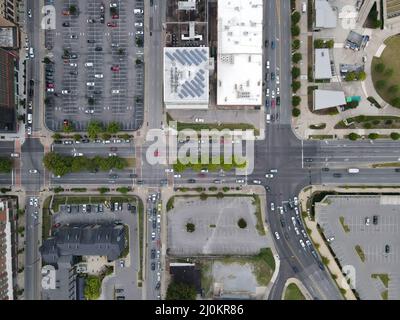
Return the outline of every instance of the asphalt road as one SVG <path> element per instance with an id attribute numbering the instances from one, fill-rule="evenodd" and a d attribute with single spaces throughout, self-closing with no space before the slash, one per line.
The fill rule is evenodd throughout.
<path id="1" fill-rule="evenodd" d="M 107 156 L 111 153 L 115 153 L 117 156 L 125 158 L 131 157 L 135 157 L 135 150 L 133 142 L 127 143 L 112 143 L 105 145 L 101 143 L 83 143 L 67 145 L 61 144 L 52 144 L 52 151 L 56 152 L 63 155 L 73 155 L 73 153 L 81 153 L 85 156 L 89 157 L 93 157 L 97 155 L 103 157 Z"/>

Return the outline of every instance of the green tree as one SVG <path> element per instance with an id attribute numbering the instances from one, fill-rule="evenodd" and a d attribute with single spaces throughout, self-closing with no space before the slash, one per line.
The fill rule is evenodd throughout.
<path id="1" fill-rule="evenodd" d="M 99 193 L 102 194 L 106 193 L 110 191 L 110 189 L 106 187 L 102 187 L 98 188 Z"/>
<path id="2" fill-rule="evenodd" d="M 75 15 L 77 13 L 77 9 L 76 5 L 70 5 L 69 10 L 71 15 Z"/>
<path id="3" fill-rule="evenodd" d="M 334 40 L 331 39 L 331 40 L 326 41 L 325 47 L 326 46 L 328 48 L 332 49 L 334 46 Z"/>
<path id="4" fill-rule="evenodd" d="M 365 122 L 363 125 L 364 128 L 367 129 L 371 129 L 372 128 L 372 124 L 369 122 Z"/>
<path id="5" fill-rule="evenodd" d="M 116 122 L 113 121 L 108 124 L 107 129 L 106 131 L 111 134 L 114 134 L 118 132 L 119 130 L 120 132 L 120 124 Z"/>
<path id="6" fill-rule="evenodd" d="M 396 140 L 400 139 L 400 133 L 396 132 L 392 132 L 390 135 L 390 136 L 392 140 Z"/>
<path id="7" fill-rule="evenodd" d="M 298 81 L 293 81 L 291 85 L 292 89 L 292 90 L 295 94 L 300 88 L 301 87 L 301 83 Z"/>
<path id="8" fill-rule="evenodd" d="M 292 25 L 294 25 L 298 23 L 300 21 L 301 15 L 298 11 L 296 11 L 292 13 L 291 19 Z"/>
<path id="9" fill-rule="evenodd" d="M 300 53 L 295 53 L 292 55 L 292 59 L 293 63 L 297 64 L 298 62 L 302 60 L 302 54 Z"/>
<path id="10" fill-rule="evenodd" d="M 375 67 L 375 71 L 379 73 L 382 73 L 385 69 L 385 65 L 382 63 L 378 63 Z"/>
<path id="11" fill-rule="evenodd" d="M 314 48 L 323 48 L 324 46 L 324 41 L 321 39 L 315 39 L 314 42 Z"/>
<path id="12" fill-rule="evenodd" d="M 375 29 L 383 27 L 382 26 L 382 21 L 380 20 L 375 20 L 373 24 L 374 24 L 374 27 Z"/>
<path id="13" fill-rule="evenodd" d="M 90 275 L 86 278 L 85 284 L 84 293 L 85 298 L 88 300 L 97 300 L 100 296 L 101 286 L 101 282 L 99 277 Z"/>
<path id="14" fill-rule="evenodd" d="M 63 127 L 63 132 L 68 133 L 73 132 L 74 130 L 73 124 L 70 122 L 69 124 Z"/>
<path id="15" fill-rule="evenodd" d="M 350 133 L 348 137 L 349 137 L 350 140 L 354 141 L 358 139 L 359 138 L 361 137 L 356 133 Z"/>
<path id="16" fill-rule="evenodd" d="M 292 25 L 291 29 L 291 33 L 293 37 L 296 37 L 300 35 L 300 29 L 298 25 Z"/>
<path id="17" fill-rule="evenodd" d="M 92 139 L 98 138 L 97 137 L 97 135 L 103 131 L 103 127 L 101 123 L 98 121 L 93 120 L 89 122 L 87 130 L 88 134 L 88 136 Z"/>
<path id="18" fill-rule="evenodd" d="M 104 140 L 108 140 L 112 137 L 111 136 L 109 133 L 105 132 L 102 134 L 102 139 Z"/>
<path id="19" fill-rule="evenodd" d="M 127 187 L 120 187 L 116 189 L 117 191 L 123 194 L 125 194 L 129 192 L 129 188 Z"/>
<path id="20" fill-rule="evenodd" d="M 387 82 L 388 81 L 381 79 L 383 80 L 378 80 L 375 84 L 376 88 L 378 89 L 382 89 L 386 86 Z"/>
<path id="21" fill-rule="evenodd" d="M 141 65 L 142 64 L 142 60 L 138 58 L 135 60 L 135 64 L 137 65 Z"/>
<path id="22" fill-rule="evenodd" d="M 388 88 L 388 92 L 392 94 L 396 94 L 399 90 L 399 86 L 397 85 L 393 85 Z"/>
<path id="23" fill-rule="evenodd" d="M 79 134 L 74 134 L 73 139 L 76 141 L 80 141 L 82 138 L 83 137 Z"/>
<path id="24" fill-rule="evenodd" d="M 379 134 L 377 133 L 370 133 L 368 136 L 369 139 L 374 140 L 378 138 L 379 138 Z"/>
<path id="25" fill-rule="evenodd" d="M 292 50 L 298 50 L 300 47 L 301 43 L 299 39 L 296 39 L 292 41 Z"/>
<path id="26" fill-rule="evenodd" d="M 363 81 L 365 81 L 366 77 L 366 73 L 364 71 L 360 71 L 357 76 L 358 80 Z"/>
<path id="27" fill-rule="evenodd" d="M 187 284 L 174 281 L 172 281 L 169 285 L 167 290 L 166 299 L 167 300 L 195 300 L 196 296 L 196 291 L 194 286 Z"/>
<path id="28" fill-rule="evenodd" d="M 48 57 L 44 57 L 43 62 L 44 64 L 48 64 L 52 63 L 51 59 Z"/>
<path id="29" fill-rule="evenodd" d="M 297 107 L 300 103 L 301 101 L 301 97 L 297 96 L 293 96 L 292 99 L 292 105 L 293 107 Z"/>
<path id="30" fill-rule="evenodd" d="M 12 160 L 8 158 L 0 158 L 0 173 L 8 173 L 12 171 Z"/>
<path id="31" fill-rule="evenodd" d="M 136 41 L 135 39 L 136 44 L 138 47 L 142 47 L 143 45 L 143 39 L 140 37 L 136 37 Z"/>
<path id="32" fill-rule="evenodd" d="M 123 133 L 125 134 L 120 135 L 120 138 L 126 140 L 130 139 L 131 138 L 129 134 L 127 133 Z"/>
<path id="33" fill-rule="evenodd" d="M 348 72 L 345 77 L 345 80 L 348 81 L 354 81 L 356 78 L 356 73 L 354 72 Z"/>
<path id="34" fill-rule="evenodd" d="M 195 226 L 194 224 L 189 222 L 189 223 L 186 224 L 186 228 L 187 232 L 191 233 L 195 231 Z"/>
<path id="35" fill-rule="evenodd" d="M 298 117 L 301 113 L 300 109 L 296 108 L 293 108 L 292 111 L 292 116 L 294 117 Z"/>

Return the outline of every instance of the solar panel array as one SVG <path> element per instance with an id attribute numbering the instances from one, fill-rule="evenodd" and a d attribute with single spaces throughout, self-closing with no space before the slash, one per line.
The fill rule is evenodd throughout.
<path id="1" fill-rule="evenodd" d="M 208 61 L 208 56 L 207 51 L 203 48 L 194 48 L 188 49 L 174 49 L 173 53 L 166 51 L 165 53 L 166 57 L 167 57 L 173 62 L 178 63 L 182 66 L 199 66 L 204 63 Z M 200 69 L 195 72 L 194 78 L 186 80 L 180 85 L 178 95 L 180 99 L 191 98 L 197 98 L 203 96 L 205 92 L 206 86 L 205 82 L 209 80 L 206 78 L 204 69 Z"/>

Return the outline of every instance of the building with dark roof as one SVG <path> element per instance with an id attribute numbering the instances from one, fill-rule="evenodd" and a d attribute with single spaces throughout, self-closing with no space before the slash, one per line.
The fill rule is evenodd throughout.
<path id="1" fill-rule="evenodd" d="M 123 225 L 109 224 L 70 224 L 59 228 L 52 237 L 45 240 L 39 250 L 42 256 L 42 260 L 45 265 L 42 269 L 42 300 L 82 300 L 84 287 L 82 279 L 77 274 L 75 266 L 78 261 L 80 256 L 106 256 L 109 261 L 113 261 L 118 259 L 125 247 L 126 243 L 125 230 Z"/>
<path id="2" fill-rule="evenodd" d="M 201 294 L 201 272 L 199 267 L 194 264 L 190 263 L 170 263 L 169 269 L 174 281 L 176 282 L 194 286 L 198 294 Z"/>
<path id="3" fill-rule="evenodd" d="M 16 131 L 16 80 L 17 74 L 15 70 L 18 65 L 18 57 L 11 51 L 0 48 L 0 115 L 1 113 L 0 122 L 0 132 L 12 132 Z"/>

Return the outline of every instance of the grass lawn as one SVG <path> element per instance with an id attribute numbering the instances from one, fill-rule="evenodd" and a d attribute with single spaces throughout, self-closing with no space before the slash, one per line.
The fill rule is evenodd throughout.
<path id="1" fill-rule="evenodd" d="M 400 86 L 400 61 L 399 57 L 400 47 L 400 36 L 393 36 L 385 41 L 386 47 L 382 53 L 380 58 L 374 57 L 372 61 L 372 78 L 375 88 L 382 99 L 389 103 L 395 98 L 398 97 L 400 98 L 400 91 L 393 93 L 389 92 L 388 88 L 393 85 L 397 85 Z M 386 85 L 382 88 L 377 89 L 376 83 L 381 80 L 386 80 Z M 381 63 L 386 67 L 382 72 L 378 72 L 375 66 Z M 390 69 L 393 69 L 393 74 L 389 77 L 385 72 Z"/>
<path id="2" fill-rule="evenodd" d="M 389 167 L 400 167 L 400 162 L 387 162 L 389 163 L 384 163 L 372 164 L 372 167 L 375 168 L 379 168 L 384 167 L 382 168 Z"/>
<path id="3" fill-rule="evenodd" d="M 382 282 L 386 288 L 388 288 L 388 284 L 390 279 L 388 274 L 372 274 L 371 277 L 375 279 L 379 278 Z"/>
<path id="4" fill-rule="evenodd" d="M 382 292 L 381 295 L 383 300 L 388 300 L 388 290 L 386 290 Z"/>
<path id="5" fill-rule="evenodd" d="M 257 218 L 256 228 L 258 232 L 258 234 L 262 236 L 266 235 L 262 219 L 261 208 L 260 200 L 259 196 L 255 195 L 252 197 L 254 197 L 253 204 L 256 208 L 255 214 Z"/>
<path id="6" fill-rule="evenodd" d="M 141 199 L 138 199 L 137 211 L 138 213 L 138 227 L 139 247 L 140 260 L 139 267 L 138 276 L 139 280 L 143 281 L 143 271 L 142 267 L 143 259 L 143 226 L 144 208 L 143 203 Z"/>
<path id="7" fill-rule="evenodd" d="M 51 217 L 49 208 L 50 206 L 51 196 L 47 198 L 46 198 L 43 204 L 42 215 L 43 219 L 42 224 L 42 239 L 45 239 L 49 237 L 49 235 L 51 227 Z"/>
<path id="8" fill-rule="evenodd" d="M 344 121 L 340 121 L 335 125 L 335 129 L 359 128 L 363 128 L 368 123 L 371 129 L 393 129 L 400 128 L 400 117 L 394 116 L 372 116 L 360 115 L 362 116 L 351 117 L 346 119 L 348 123 L 351 123 L 350 127 L 345 125 Z"/>
<path id="9" fill-rule="evenodd" d="M 305 298 L 296 284 L 292 283 L 290 284 L 289 284 L 285 291 L 284 300 L 305 300 Z"/>
<path id="10" fill-rule="evenodd" d="M 362 262 L 364 262 L 366 258 L 365 255 L 365 254 L 362 249 L 360 245 L 356 245 L 355 248 L 355 249 L 360 258 Z"/>
<path id="11" fill-rule="evenodd" d="M 243 130 L 250 129 L 254 130 L 254 135 L 257 136 L 259 135 L 259 129 L 255 128 L 253 125 L 244 123 L 224 123 L 220 125 L 216 123 L 186 123 L 178 122 L 177 125 L 177 130 L 180 131 L 187 129 L 191 129 L 196 131 L 200 131 L 203 129 L 211 130 L 214 129 L 221 130 L 225 129 L 234 130 Z"/>

